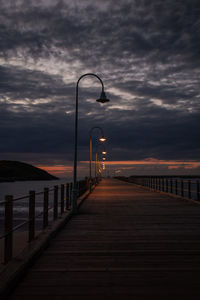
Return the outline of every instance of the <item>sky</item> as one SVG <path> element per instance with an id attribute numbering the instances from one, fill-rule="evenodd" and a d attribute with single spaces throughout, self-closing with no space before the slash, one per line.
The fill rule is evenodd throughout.
<path id="1" fill-rule="evenodd" d="M 18 160 L 39 166 L 58 176 L 71 178 L 73 169 L 75 93 L 76 83 L 80 76 L 89 72 L 95 73 L 102 79 L 109 102 L 104 104 L 97 103 L 101 90 L 101 83 L 94 77 L 87 76 L 79 82 L 78 177 L 88 176 L 89 144 L 89 130 L 95 126 L 101 126 L 107 139 L 106 144 L 107 155 L 105 175 L 123 175 L 200 174 L 200 95 L 199 90 L 200 68 L 200 0 L 122 0 L 65 0 L 61 1 L 51 0 L 0 0 L 0 155 L 2 160 Z M 93 148 L 95 149 L 100 132 L 93 130 Z"/>

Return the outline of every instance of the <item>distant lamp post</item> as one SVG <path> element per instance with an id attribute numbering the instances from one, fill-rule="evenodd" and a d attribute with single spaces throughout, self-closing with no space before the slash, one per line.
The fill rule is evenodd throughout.
<path id="1" fill-rule="evenodd" d="M 90 191 L 91 193 L 92 185 L 92 173 L 91 175 L 92 171 L 92 133 L 94 129 L 99 129 L 101 133 L 101 138 L 100 136 L 99 141 L 104 142 L 106 141 L 106 138 L 104 137 L 104 133 L 102 128 L 98 126 L 94 126 L 96 127 L 92 127 L 89 133 L 90 139 L 90 155 L 89 172 L 89 183 Z M 95 160 L 95 178 L 96 176 L 96 163 L 97 157 Z"/>
<path id="2" fill-rule="evenodd" d="M 105 169 L 105 163 L 106 157 L 104 156 L 108 153 L 106 151 L 105 144 L 103 143 L 101 143 L 97 145 L 96 149 L 96 153 L 95 168 L 95 176 L 96 178 L 98 173 L 100 174 L 101 174 L 103 168 L 104 171 Z M 103 151 L 101 152 L 102 156 L 102 168 L 101 170 L 101 165 L 99 160 L 98 162 L 98 147 L 101 146 L 103 147 Z M 98 172 L 97 171 L 97 164 L 98 166 Z"/>
<path id="3" fill-rule="evenodd" d="M 93 76 L 97 78 L 100 82 L 102 86 L 102 90 L 101 93 L 100 98 L 96 100 L 97 102 L 104 103 L 109 101 L 109 100 L 106 96 L 105 92 L 104 91 L 104 86 L 103 82 L 100 77 L 93 73 L 87 73 L 79 77 L 76 86 L 76 97 L 75 116 L 75 122 L 74 141 L 74 160 L 73 179 L 73 194 L 72 209 L 75 214 L 77 211 L 77 148 L 78 130 L 78 89 L 80 80 L 84 77 L 89 76 Z"/>

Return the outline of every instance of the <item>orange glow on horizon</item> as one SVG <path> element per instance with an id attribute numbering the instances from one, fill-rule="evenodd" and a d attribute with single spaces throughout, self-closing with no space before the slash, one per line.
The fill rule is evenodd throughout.
<path id="1" fill-rule="evenodd" d="M 57 174 L 71 173 L 73 170 L 73 166 L 57 165 L 51 166 L 47 166 L 37 165 L 39 166 L 35 166 L 42 169 L 48 172 L 56 175 Z"/>
<path id="2" fill-rule="evenodd" d="M 174 165 L 172 166 L 168 166 L 168 169 L 171 170 L 180 168 L 180 166 L 178 165 Z M 186 168 L 186 167 L 185 166 L 185 168 Z"/>
<path id="3" fill-rule="evenodd" d="M 200 162 L 196 161 L 185 161 L 167 160 L 161 160 L 152 158 L 148 158 L 148 159 L 141 160 L 121 161 L 107 161 L 106 164 L 112 166 L 122 166 L 120 165 L 126 166 L 132 166 L 134 167 L 136 165 L 168 165 L 168 169 L 173 169 L 183 167 L 189 169 L 200 167 Z M 81 163 L 88 163 L 88 161 L 81 161 Z M 128 167 L 130 168 L 132 167 Z"/>
<path id="4" fill-rule="evenodd" d="M 104 168 L 106 164 L 106 167 L 110 166 L 112 168 L 118 167 L 120 170 L 129 171 L 134 170 L 140 172 L 140 167 L 148 172 L 152 167 L 156 166 L 160 166 L 160 167 L 164 166 L 169 170 L 176 170 L 181 169 L 190 170 L 200 167 L 200 162 L 198 161 L 193 161 L 165 160 L 161 160 L 153 158 L 147 158 L 149 159 L 139 160 L 134 160 L 126 161 L 128 160 L 120 161 L 103 161 L 104 163 Z M 42 169 L 48 172 L 53 175 L 57 176 L 61 175 L 62 176 L 66 175 L 67 176 L 72 175 L 73 169 L 72 161 L 67 163 L 69 164 L 65 165 L 60 164 L 54 165 L 38 165 L 37 167 Z M 78 167 L 80 171 L 83 175 L 87 176 L 89 161 L 79 161 L 79 165 Z M 96 163 L 93 160 L 92 164 Z"/>

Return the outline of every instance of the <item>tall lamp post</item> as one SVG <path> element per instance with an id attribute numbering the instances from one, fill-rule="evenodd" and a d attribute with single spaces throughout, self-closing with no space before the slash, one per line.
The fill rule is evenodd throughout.
<path id="1" fill-rule="evenodd" d="M 106 160 L 105 156 L 107 153 L 106 148 L 105 150 L 105 145 L 103 144 L 98 144 L 96 148 L 96 156 L 95 171 L 95 178 L 97 173 L 96 170 L 97 170 L 98 156 L 98 148 L 99 146 L 103 146 L 103 151 L 101 152 L 102 156 L 102 160 L 103 170 L 105 169 L 105 160 Z"/>
<path id="2" fill-rule="evenodd" d="M 87 76 L 92 76 L 97 78 L 100 82 L 102 86 L 102 90 L 101 93 L 100 98 L 96 100 L 97 102 L 104 103 L 108 102 L 109 100 L 106 96 L 105 92 L 104 91 L 104 86 L 103 82 L 100 77 L 93 73 L 88 73 L 81 75 L 77 82 L 76 87 L 76 97 L 75 116 L 75 123 L 74 142 L 74 160 L 73 179 L 73 190 L 72 209 L 75 214 L 77 211 L 77 148 L 78 130 L 78 91 L 79 83 L 81 79 Z"/>
<path id="3" fill-rule="evenodd" d="M 91 193 L 92 185 L 92 133 L 94 129 L 99 129 L 101 133 L 101 138 L 100 136 L 99 141 L 104 142 L 106 141 L 106 139 L 104 135 L 103 129 L 101 127 L 97 126 L 93 127 L 92 127 L 89 133 L 90 139 L 90 156 L 89 171 L 89 183 L 90 191 Z M 95 172 L 95 178 L 96 176 L 96 170 Z M 96 164 L 95 165 L 96 167 Z"/>

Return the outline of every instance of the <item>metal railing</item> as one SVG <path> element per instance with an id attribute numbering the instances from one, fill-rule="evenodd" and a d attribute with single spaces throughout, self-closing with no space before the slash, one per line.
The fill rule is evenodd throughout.
<path id="1" fill-rule="evenodd" d="M 26 226 L 27 235 L 27 242 L 30 243 L 36 238 L 36 221 L 39 220 L 40 226 L 40 233 L 46 229 L 49 224 L 57 220 L 64 212 L 72 210 L 72 195 L 73 183 L 67 183 L 66 184 L 56 185 L 51 188 L 44 188 L 42 192 L 29 191 L 29 195 L 21 197 L 15 198 L 11 195 L 6 195 L 4 201 L 0 201 L 0 207 L 3 220 L 4 230 L 3 234 L 0 237 L 1 244 L 3 248 L 3 263 L 6 264 L 13 258 L 13 248 L 14 244 L 13 241 L 14 233 L 21 228 Z M 18 224 L 16 223 L 19 222 L 20 218 L 15 219 L 14 212 L 14 207 L 15 203 L 20 203 L 18 202 L 22 201 L 23 214 L 27 215 L 25 220 L 24 220 Z M 89 189 L 88 178 L 77 182 L 78 186 L 78 197 L 82 196 Z M 39 212 L 36 202 L 39 197 L 40 207 Z M 96 185 L 98 182 L 98 180 L 93 179 L 91 184 Z M 18 206 L 18 212 L 20 209 Z"/>
<path id="2" fill-rule="evenodd" d="M 198 179 L 190 178 L 182 177 L 184 178 L 178 177 L 154 176 L 144 176 L 146 177 L 141 176 L 142 177 L 138 176 L 134 177 L 122 177 L 118 179 L 120 179 L 137 184 L 143 186 L 147 187 L 153 190 L 158 191 L 174 194 L 185 198 L 192 199 L 199 201 L 200 201 L 200 180 Z"/>

